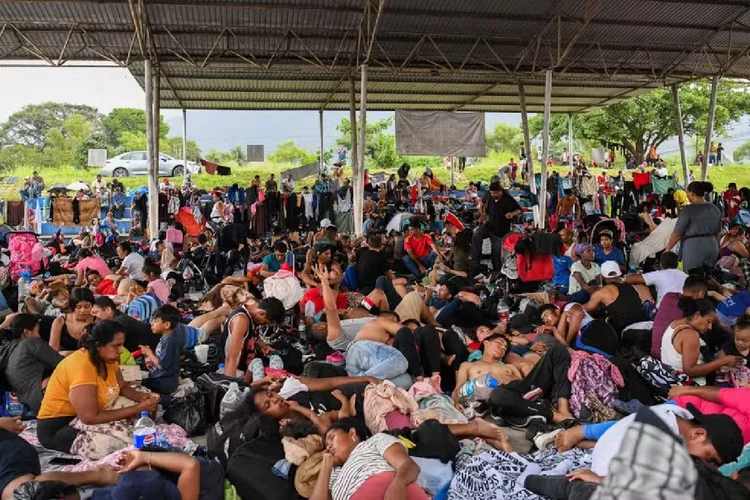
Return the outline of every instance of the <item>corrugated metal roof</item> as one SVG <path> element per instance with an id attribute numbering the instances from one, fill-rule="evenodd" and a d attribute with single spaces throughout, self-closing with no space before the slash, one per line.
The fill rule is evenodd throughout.
<path id="1" fill-rule="evenodd" d="M 554 68 L 552 111 L 576 113 L 657 87 L 717 73 L 744 78 L 750 77 L 750 60 L 742 54 L 750 44 L 750 0 L 476 0 L 465 2 L 450 0 L 386 0 L 378 23 L 369 66 L 369 108 L 449 109 L 518 111 L 517 82 L 524 82 L 530 111 L 539 111 L 544 99 L 544 68 Z M 378 0 L 146 0 L 149 23 L 163 80 L 162 106 L 216 109 L 348 109 L 350 78 L 359 78 L 357 63 L 363 59 L 362 45 L 357 42 L 358 29 L 366 20 L 366 4 L 376 5 Z M 143 67 L 127 0 L 1 0 L 0 11 L 0 60 L 45 58 L 51 61 L 109 59 L 127 65 L 139 84 L 143 86 Z"/>

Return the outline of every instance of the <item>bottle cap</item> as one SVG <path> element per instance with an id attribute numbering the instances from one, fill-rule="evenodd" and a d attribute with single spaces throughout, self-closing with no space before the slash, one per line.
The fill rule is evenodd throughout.
<path id="1" fill-rule="evenodd" d="M 496 388 L 498 385 L 498 380 L 493 377 L 487 382 L 487 387 L 492 388 Z"/>
<path id="2" fill-rule="evenodd" d="M 146 411 L 142 411 L 141 413 L 141 417 L 148 417 L 148 412 Z"/>
<path id="3" fill-rule="evenodd" d="M 225 364 L 223 363 L 221 363 L 218 365 L 219 369 L 223 369 L 225 366 Z"/>

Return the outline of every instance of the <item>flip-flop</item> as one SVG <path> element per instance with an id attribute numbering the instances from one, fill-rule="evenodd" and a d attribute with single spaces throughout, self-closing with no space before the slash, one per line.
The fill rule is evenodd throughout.
<path id="1" fill-rule="evenodd" d="M 612 408 L 620 413 L 627 415 L 637 413 L 639 409 L 645 405 L 636 399 L 633 399 L 628 401 L 624 401 L 617 399 L 615 399 L 612 404 Z"/>

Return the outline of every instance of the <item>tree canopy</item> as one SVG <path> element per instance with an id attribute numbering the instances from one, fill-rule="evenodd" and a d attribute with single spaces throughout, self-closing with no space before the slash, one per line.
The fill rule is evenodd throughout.
<path id="1" fill-rule="evenodd" d="M 652 145 L 658 147 L 668 139 L 677 135 L 676 111 L 670 89 L 662 88 L 615 103 L 605 108 L 574 116 L 574 137 L 592 143 L 602 142 L 620 144 L 640 162 Z M 704 137 L 707 129 L 710 94 L 710 84 L 702 82 L 683 85 L 680 89 L 680 103 L 686 135 Z M 726 132 L 726 127 L 740 119 L 750 107 L 750 94 L 746 85 L 733 82 L 723 81 L 719 85 L 713 135 L 717 137 Z M 567 115 L 551 115 L 550 126 L 551 142 L 560 141 L 568 136 L 568 120 Z M 541 133 L 543 126 L 543 116 L 539 115 L 530 118 L 530 131 L 535 136 Z"/>

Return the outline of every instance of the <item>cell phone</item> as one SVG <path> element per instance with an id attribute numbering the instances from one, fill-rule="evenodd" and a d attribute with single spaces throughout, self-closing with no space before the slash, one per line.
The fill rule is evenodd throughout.
<path id="1" fill-rule="evenodd" d="M 50 460 L 50 465 L 75 465 L 79 464 L 82 460 L 75 458 L 55 457 Z"/>

